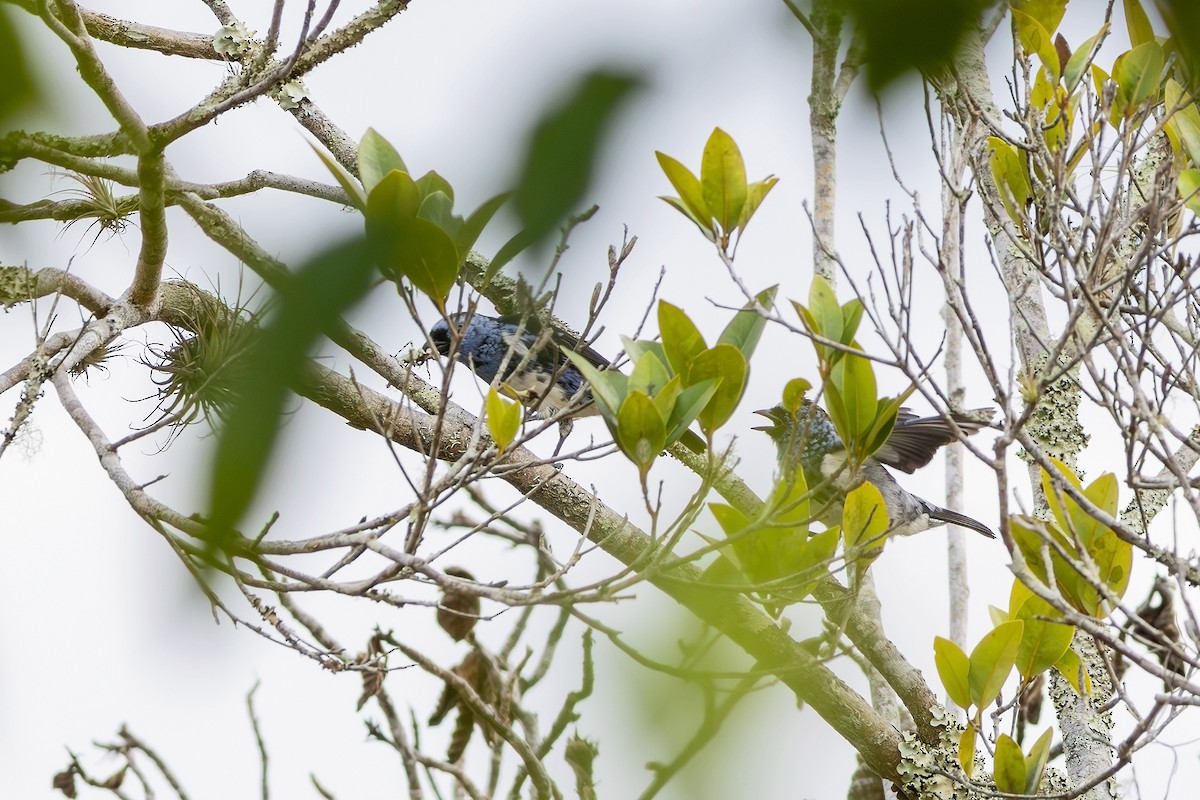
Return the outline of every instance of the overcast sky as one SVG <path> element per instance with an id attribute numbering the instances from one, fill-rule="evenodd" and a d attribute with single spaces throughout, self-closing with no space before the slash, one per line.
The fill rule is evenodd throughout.
<path id="1" fill-rule="evenodd" d="M 663 266 L 661 296 L 686 309 L 712 339 L 728 316 L 714 304 L 741 303 L 723 268 L 691 224 L 655 197 L 670 191 L 653 158 L 661 149 L 694 168 L 713 126 L 725 128 L 740 144 L 751 179 L 781 177 L 738 250 L 738 270 L 751 288 L 780 284 L 782 297 L 805 298 L 811 273 L 811 240 L 804 207 L 812 195 L 807 125 L 809 47 L 804 32 L 780 3 L 737 0 L 567 2 L 551 0 L 419 0 L 383 30 L 304 79 L 313 100 L 355 139 L 370 125 L 392 141 L 415 173 L 435 168 L 453 183 L 461 210 L 508 187 L 530 119 L 582 72 L 602 62 L 643 70 L 649 80 L 611 136 L 591 196 L 602 210 L 577 236 L 565 261 L 561 316 L 582 319 L 592 284 L 603 276 L 606 249 L 627 227 L 640 240 L 606 316 L 600 349 L 615 354 L 621 333 L 633 333 Z M 255 796 L 258 765 L 243 698 L 257 680 L 259 715 L 272 757 L 272 786 L 277 796 L 310 797 L 309 772 L 342 799 L 400 786 L 399 761 L 381 744 L 365 742 L 363 718 L 379 718 L 372 706 L 353 712 L 360 685 L 225 621 L 217 626 L 166 543 L 133 515 L 51 393 L 39 403 L 25 448 L 0 460 L 0 639 L 0 747 L 7 796 L 43 797 L 71 748 L 100 776 L 115 768 L 91 747 L 126 723 L 176 767 L 192 798 Z M 257 525 L 281 508 L 279 535 L 294 538 L 339 528 L 406 503 L 402 479 L 381 442 L 325 412 L 298 406 L 264 497 L 250 515 Z M 797 713 L 790 693 L 777 688 L 756 697 L 667 797 L 836 797 L 845 793 L 853 754 L 810 709 Z M 601 796 L 632 797 L 650 781 L 644 762 L 670 759 L 676 751 L 657 731 L 691 723 L 666 721 L 665 686 L 600 642 L 597 698 L 583 705 L 579 732 L 600 742 Z M 328 181 L 300 126 L 263 99 L 172 145 L 166 155 L 184 179 L 215 183 L 261 168 Z M 895 220 L 912 208 L 895 182 L 880 142 L 876 106 L 859 90 L 842 114 L 838 247 L 863 281 L 871 271 L 858 214 L 880 243 L 886 240 L 888 200 Z M 889 634 L 934 684 L 932 637 L 946 634 L 944 536 L 932 533 L 891 544 L 875 569 Z M 70 269 L 111 294 L 126 287 L 140 242 L 135 226 L 115 238 L 45 223 L 0 229 L 0 261 Z M 359 228 L 360 218 L 326 202 L 268 192 L 223 203 L 266 250 L 294 265 L 324 243 Z M 198 100 L 224 76 L 225 66 L 99 46 L 98 50 L 127 97 L 148 122 L 168 119 Z M 729 428 L 750 484 L 764 492 L 771 479 L 773 452 L 749 411 L 774 404 L 788 378 L 815 375 L 808 344 L 770 329 L 753 364 L 749 395 Z M 147 341 L 165 341 L 160 327 L 129 332 L 126 359 L 76 385 L 86 404 L 113 439 L 154 417 L 153 387 L 138 360 Z M 23 18 L 19 21 L 53 110 L 29 125 L 59 132 L 102 134 L 115 126 L 81 85 L 62 43 Z M 159 453 L 165 439 L 148 440 L 125 455 L 126 466 L 141 481 L 169 475 L 154 491 L 186 512 L 201 511 L 211 438 L 196 427 Z M 884 116 L 901 178 L 934 208 L 938 190 L 919 91 L 911 84 L 887 99 Z M 462 651 L 428 623 L 429 611 L 305 597 L 304 604 L 329 619 L 346 645 L 361 648 L 373 627 L 428 631 L 429 650 L 449 661 Z M 168 271 L 233 296 L 239 265 L 172 210 Z M 653 588 L 640 587 L 635 601 L 593 610 L 669 661 L 674 639 L 695 632 Z M 972 642 L 987 629 L 986 604 L 1006 606 L 1010 578 L 1001 544 L 971 538 Z M 214 32 L 218 25 L 202 2 L 113 2 L 88 6 L 115 16 L 187 31 Z M 394 353 L 409 345 L 417 331 L 395 295 L 380 291 L 354 313 L 354 322 Z M 613 507 L 638 507 L 635 470 L 615 459 L 567 468 L 578 481 L 600 484 Z M 26 203 L 71 185 L 28 162 L 0 183 L 4 199 Z M 0 318 L 0 369 L 31 350 L 33 322 L 24 306 Z M 578 682 L 579 629 L 565 639 L 552 684 L 530 701 L 552 715 L 556 696 Z M 936 287 L 926 274 L 916 295 L 922 353 L 933 354 L 943 333 Z M 986 470 L 968 467 L 968 513 L 996 527 L 995 482 Z M 388 678 L 395 697 L 427 716 L 434 683 L 411 669 Z M 999 290 L 977 227 L 970 231 L 972 287 L 986 298 Z M 480 578 L 498 579 L 506 562 L 492 547 L 461 558 Z M 940 461 L 903 483 L 937 502 L 942 498 Z M 1007 351 L 1004 305 L 983 303 L 1003 359 Z M 680 497 L 690 478 L 664 459 L 653 473 Z M 1171 751 L 1154 747 L 1142 777 L 1171 774 Z M 266 3 L 235 2 L 230 6 L 261 33 Z M 503 217 L 479 244 L 489 254 L 514 231 Z M 575 536 L 540 514 L 564 553 Z M 479 389 L 464 375 L 455 397 L 470 407 Z M 901 374 L 879 374 L 882 391 L 897 392 L 907 385 Z M 77 310 L 60 307 L 60 330 L 80 324 Z M 798 637 L 815 625 L 813 615 L 794 611 Z M 991 404 L 986 387 L 971 388 L 967 405 Z M 604 433 L 599 421 L 582 421 L 575 436 Z M 595 555 L 586 568 L 601 576 L 614 565 Z M 1194 751 L 1176 766 L 1197 776 Z M 351 362 L 333 353 L 326 365 L 345 371 Z M 737 769 L 720 769 L 718 755 L 740 760 Z"/>

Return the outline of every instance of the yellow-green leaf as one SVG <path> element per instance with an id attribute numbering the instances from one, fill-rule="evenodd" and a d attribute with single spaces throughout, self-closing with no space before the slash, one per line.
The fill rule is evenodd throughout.
<path id="1" fill-rule="evenodd" d="M 365 211 L 367 207 L 367 197 L 361 185 L 348 171 L 316 145 L 311 143 L 310 145 L 318 157 L 335 178 L 346 193 L 351 205 L 359 211 Z"/>
<path id="2" fill-rule="evenodd" d="M 997 137 L 988 137 L 988 145 L 990 153 L 989 162 L 993 178 L 1006 211 L 1015 224 L 1022 226 L 1024 221 L 1023 209 L 1031 197 L 1031 188 L 1027 171 L 1022 158 L 1016 147 Z"/>
<path id="3" fill-rule="evenodd" d="M 658 319 L 663 348 L 671 368 L 677 374 L 686 376 L 690 363 L 708 348 L 702 335 L 690 318 L 683 310 L 661 299 L 658 305 Z"/>
<path id="4" fill-rule="evenodd" d="M 1042 777 L 1049 757 L 1052 739 L 1053 728 L 1047 728 L 1034 744 L 1025 760 L 1026 768 L 1026 783 L 1024 789 L 1025 794 L 1034 795 L 1039 792 Z"/>
<path id="5" fill-rule="evenodd" d="M 998 789 L 1004 793 L 1018 794 L 1023 793 L 1026 785 L 1026 765 L 1024 755 L 1020 747 L 1012 738 L 1005 734 L 1000 734 L 995 744 L 994 769 L 994 778 Z"/>
<path id="6" fill-rule="evenodd" d="M 666 440 L 666 422 L 651 398 L 645 393 L 638 391 L 630 391 L 621 405 L 618 415 L 616 437 L 618 446 L 638 467 L 643 477 L 665 446 Z"/>
<path id="7" fill-rule="evenodd" d="M 677 160 L 663 153 L 656 151 L 656 157 L 661 168 L 672 185 L 679 194 L 679 200 L 682 207 L 681 211 L 691 218 L 701 228 L 711 231 L 713 213 L 706 204 L 699 179 Z"/>
<path id="8" fill-rule="evenodd" d="M 1136 47 L 1148 42 L 1155 42 L 1155 36 L 1149 19 L 1139 0 L 1124 0 L 1124 12 L 1131 46 Z"/>
<path id="9" fill-rule="evenodd" d="M 1049 603 L 1031 593 L 1013 614 L 1013 618 L 1023 620 L 1025 625 L 1017 655 L 1016 665 L 1021 675 L 1027 679 L 1047 670 L 1059 661 L 1070 645 L 1074 634 L 1074 627 L 1066 624 L 1046 621 L 1037 617 L 1056 618 L 1060 616 Z M 1027 592 L 1027 588 L 1018 582 L 1014 582 Z"/>
<path id="10" fill-rule="evenodd" d="M 958 750 L 958 756 L 959 762 L 965 774 L 968 779 L 972 776 L 974 768 L 975 745 L 976 739 L 976 731 L 974 727 L 968 726 L 961 735 Z"/>
<path id="11" fill-rule="evenodd" d="M 1073 649 L 1068 649 L 1054 666 L 1071 685 L 1079 696 L 1083 697 L 1090 692 L 1090 677 L 1087 673 L 1086 669 L 1077 653 Z M 1081 673 L 1084 680 L 1083 686 L 1080 682 Z M 1089 688 L 1089 692 L 1085 693 L 1085 687 Z"/>
<path id="12" fill-rule="evenodd" d="M 1157 94 L 1161 85 L 1164 62 L 1163 49 L 1154 41 L 1147 41 L 1117 57 L 1113 66 L 1113 78 L 1118 86 L 1116 105 L 1122 114 L 1128 116 Z"/>
<path id="13" fill-rule="evenodd" d="M 972 704 L 982 709 L 997 699 L 1014 665 L 1025 623 L 1019 620 L 1013 620 L 996 627 L 982 638 L 970 655 L 969 684 Z"/>
<path id="14" fill-rule="evenodd" d="M 1067 92 L 1073 92 L 1083 75 L 1084 70 L 1092 61 L 1099 49 L 1110 27 L 1110 23 L 1105 22 L 1098 33 L 1081 44 L 1071 55 L 1064 71 L 1064 82 Z"/>
<path id="15" fill-rule="evenodd" d="M 884 535 L 889 525 L 887 509 L 882 496 L 877 487 L 869 482 L 864 482 L 847 494 L 844 501 L 842 527 L 847 549 L 852 550 L 860 546 L 869 549 L 881 548 L 885 542 Z"/>
<path id="16" fill-rule="evenodd" d="M 1179 83 L 1173 79 L 1168 79 L 1164 87 L 1164 101 L 1165 109 L 1169 115 L 1167 126 L 1174 129 L 1192 166 L 1200 166 L 1200 112 Z"/>
<path id="17" fill-rule="evenodd" d="M 521 407 L 518 403 L 504 400 L 499 395 L 494 388 L 489 387 L 486 402 L 486 418 L 489 434 L 495 442 L 499 450 L 503 451 L 514 441 L 520 425 Z"/>
<path id="18" fill-rule="evenodd" d="M 1061 67 L 1056 49 L 1054 45 L 1051 33 L 1036 19 L 1030 15 L 1014 8 L 1012 14 L 1020 43 L 1024 52 L 1029 55 L 1037 54 L 1043 65 L 1053 75 L 1056 84 L 1061 74 Z"/>
<path id="19" fill-rule="evenodd" d="M 1200 169 L 1187 169 L 1180 172 L 1178 180 L 1178 186 L 1181 198 L 1189 210 L 1200 216 Z"/>
<path id="20" fill-rule="evenodd" d="M 963 650 L 953 641 L 940 637 L 934 637 L 935 665 L 942 683 L 951 701 L 960 707 L 965 709 L 971 705 L 971 698 L 969 686 L 969 659 Z"/>
<path id="21" fill-rule="evenodd" d="M 704 148 L 701 169 L 701 188 L 706 208 L 715 216 L 723 231 L 730 232 L 739 222 L 748 194 L 748 188 L 743 159 L 735 142 L 728 134 L 719 128 L 715 128 Z"/>

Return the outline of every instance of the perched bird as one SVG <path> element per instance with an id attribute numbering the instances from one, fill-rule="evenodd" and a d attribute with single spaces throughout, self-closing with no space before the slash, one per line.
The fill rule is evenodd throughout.
<path id="1" fill-rule="evenodd" d="M 910 473 L 929 463 L 939 448 L 957 440 L 955 426 L 965 434 L 972 434 L 984 427 L 992 409 L 978 409 L 966 414 L 952 413 L 949 420 L 940 416 L 920 418 L 907 409 L 900 409 L 893 431 L 882 447 L 853 471 L 849 468 L 845 447 L 832 421 L 823 409 L 805 399 L 795 414 L 780 406 L 756 412 L 771 421 L 770 425 L 754 428 L 766 432 L 777 445 L 781 469 L 786 477 L 800 468 L 811 494 L 816 517 L 833 524 L 841 522 L 844 495 L 865 480 L 873 483 L 883 497 L 890 519 L 891 531 L 900 535 L 910 535 L 944 523 L 949 523 L 972 529 L 990 538 L 996 535 L 983 524 L 965 515 L 943 508 L 911 494 L 900 486 L 885 465 Z"/>
<path id="2" fill-rule="evenodd" d="M 520 316 L 493 317 L 478 313 L 459 312 L 437 321 L 430 329 L 429 337 L 440 356 L 450 356 L 456 334 L 460 337 L 456 357 L 482 380 L 490 384 L 499 376 L 523 404 L 542 418 L 552 417 L 565 408 L 572 407 L 570 416 L 560 421 L 560 439 L 556 454 L 571 431 L 571 417 L 597 415 L 590 387 L 583 375 L 563 354 L 564 350 L 574 350 L 599 369 L 609 368 L 612 363 L 591 348 L 583 346 L 573 337 L 558 329 L 544 330 L 532 316 L 522 326 Z"/>
<path id="3" fill-rule="evenodd" d="M 534 318 L 528 318 L 522 328 L 520 316 L 492 317 L 478 313 L 460 312 L 438 321 L 430 328 L 429 335 L 440 356 L 448 356 L 453 345 L 453 328 L 461 337 L 456 357 L 482 380 L 491 383 L 503 367 L 502 381 L 517 394 L 523 404 L 535 410 L 541 417 L 551 417 L 574 402 L 578 408 L 571 416 L 584 416 L 597 414 L 587 382 L 579 370 L 563 356 L 563 350 L 574 350 L 599 369 L 608 369 L 612 363 L 590 347 L 581 347 L 575 338 L 558 329 L 544 330 Z"/>

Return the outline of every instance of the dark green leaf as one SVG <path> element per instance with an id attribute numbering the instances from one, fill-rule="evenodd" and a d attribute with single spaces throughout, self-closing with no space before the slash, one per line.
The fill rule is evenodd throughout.
<path id="1" fill-rule="evenodd" d="M 233 540 L 233 530 L 254 499 L 263 480 L 278 433 L 286 399 L 304 372 L 308 355 L 323 333 L 338 322 L 343 312 L 360 300 L 369 288 L 374 262 L 366 243 L 357 239 L 332 247 L 305 264 L 279 288 L 277 311 L 263 332 L 260 346 L 250 351 L 246 368 L 238 372 L 245 384 L 232 394 L 237 400 L 219 434 L 212 477 L 210 519 L 217 534 L 214 549 L 227 549 Z"/>
<path id="2" fill-rule="evenodd" d="M 851 14 L 856 32 L 861 38 L 870 89 L 879 90 L 896 78 L 911 71 L 936 72 L 950 64 L 964 37 L 977 34 L 982 10 L 992 5 L 990 0 L 909 0 L 900 7 L 892 0 L 846 0 L 845 7 Z"/>
<path id="3" fill-rule="evenodd" d="M 530 239 L 536 242 L 556 228 L 581 201 L 590 184 L 594 165 L 605 135 L 612 125 L 618 111 L 640 83 L 634 75 L 598 69 L 583 77 L 570 92 L 566 100 L 557 104 L 543 115 L 532 133 L 514 197 L 517 212 Z"/>
<path id="4" fill-rule="evenodd" d="M 386 243 L 381 248 L 381 263 L 385 270 L 404 277 L 416 288 L 441 307 L 458 277 L 458 261 L 453 242 L 443 230 L 429 221 L 417 218 L 398 219 L 389 226 Z"/>
<path id="5" fill-rule="evenodd" d="M 399 171 L 393 171 L 376 184 L 367 197 L 366 210 L 366 223 L 368 234 L 372 236 L 378 235 L 387 236 L 392 226 L 401 220 L 415 218 L 421 204 L 421 196 L 415 184 L 407 173 Z"/>
<path id="6" fill-rule="evenodd" d="M 668 418 L 667 428 L 668 436 L 667 445 L 672 444 L 681 437 L 711 399 L 718 387 L 720 382 L 716 380 L 699 382 L 685 388 L 677 397 Z"/>
<path id="7" fill-rule="evenodd" d="M 0 77 L 0 121 L 4 120 L 15 112 L 32 103 L 36 98 L 36 88 L 28 67 L 26 58 L 6 9 L 0 9 Z"/>

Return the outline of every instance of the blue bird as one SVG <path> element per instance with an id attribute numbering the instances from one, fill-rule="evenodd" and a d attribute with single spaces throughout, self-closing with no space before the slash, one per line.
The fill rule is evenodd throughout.
<path id="1" fill-rule="evenodd" d="M 574 350 L 599 369 L 608 369 L 612 363 L 590 347 L 581 347 L 575 338 L 558 329 L 544 330 L 534 318 L 527 319 L 523 327 L 519 316 L 492 317 L 477 313 L 460 312 L 438 321 L 430 328 L 429 337 L 440 356 L 450 356 L 456 333 L 460 338 L 455 356 L 482 380 L 491 384 L 504 368 L 500 380 L 511 389 L 525 406 L 534 410 L 540 418 L 552 417 L 565 408 L 572 407 L 571 417 L 597 414 L 589 385 L 579 370 L 566 359 L 562 350 Z"/>
<path id="2" fill-rule="evenodd" d="M 930 462 L 938 449 L 957 440 L 956 428 L 969 435 L 985 427 L 993 412 L 989 409 L 978 409 L 965 413 L 952 413 L 949 419 L 940 416 L 920 418 L 907 409 L 900 409 L 894 428 L 884 445 L 854 472 L 848 467 L 845 447 L 827 413 L 809 400 L 804 400 L 795 414 L 781 406 L 756 412 L 770 420 L 771 424 L 754 428 L 766 432 L 776 444 L 781 472 L 785 478 L 800 468 L 811 494 L 816 516 L 827 524 L 841 524 L 844 495 L 864 481 L 872 483 L 879 490 L 888 511 L 892 534 L 909 535 L 946 523 L 972 529 L 990 538 L 996 537 L 993 531 L 973 518 L 941 507 L 909 493 L 899 485 L 885 465 L 910 473 Z"/>

